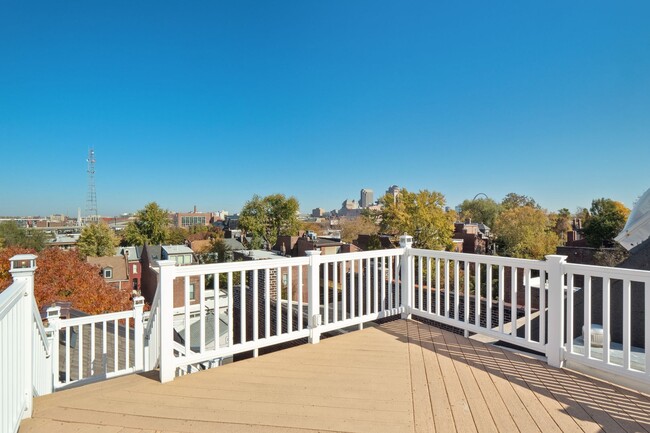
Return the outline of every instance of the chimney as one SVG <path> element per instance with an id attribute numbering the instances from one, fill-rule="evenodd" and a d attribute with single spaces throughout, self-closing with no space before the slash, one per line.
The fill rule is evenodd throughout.
<path id="1" fill-rule="evenodd" d="M 571 242 L 575 241 L 575 231 L 571 230 L 572 231 L 567 231 L 567 244 L 571 243 Z"/>

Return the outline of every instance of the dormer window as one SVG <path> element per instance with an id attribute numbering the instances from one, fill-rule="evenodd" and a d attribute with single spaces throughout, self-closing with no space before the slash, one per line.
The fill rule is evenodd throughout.
<path id="1" fill-rule="evenodd" d="M 103 277 L 106 279 L 112 279 L 113 271 L 114 270 L 110 267 L 107 267 L 102 270 Z"/>

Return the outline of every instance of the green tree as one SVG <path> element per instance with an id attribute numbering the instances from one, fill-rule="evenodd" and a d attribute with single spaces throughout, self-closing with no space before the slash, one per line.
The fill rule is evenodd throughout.
<path id="1" fill-rule="evenodd" d="M 47 238 L 46 234 L 41 230 L 22 228 L 14 221 L 6 221 L 1 223 L 0 224 L 0 247 L 16 247 L 33 249 L 37 251 L 42 250 L 45 246 Z"/>
<path id="2" fill-rule="evenodd" d="M 167 234 L 167 238 L 165 239 L 165 243 L 173 245 L 180 245 L 184 244 L 190 234 L 190 232 L 186 229 L 178 227 L 169 227 Z"/>
<path id="3" fill-rule="evenodd" d="M 252 248 L 260 248 L 264 242 L 268 249 L 272 248 L 280 235 L 297 235 L 300 225 L 297 216 L 299 209 L 299 202 L 293 197 L 286 198 L 283 194 L 274 194 L 262 198 L 256 195 L 245 204 L 240 214 L 239 227 L 249 235 L 253 237 Z"/>
<path id="4" fill-rule="evenodd" d="M 572 230 L 572 216 L 569 210 L 565 208 L 562 208 L 557 213 L 549 215 L 552 221 L 553 230 L 562 242 L 562 243 L 566 242 L 566 235 L 568 231 Z"/>
<path id="5" fill-rule="evenodd" d="M 146 205 L 144 209 L 140 210 L 136 213 L 136 220 L 129 223 L 125 229 L 124 242 L 128 245 L 142 245 L 145 243 L 157 245 L 162 244 L 167 242 L 169 235 L 170 225 L 169 212 L 163 209 L 155 202 L 151 202 Z"/>
<path id="6" fill-rule="evenodd" d="M 342 241 L 350 243 L 358 238 L 359 234 L 366 234 L 373 235 L 377 234 L 379 230 L 379 226 L 368 217 L 362 215 L 355 218 L 346 218 L 340 220 L 341 236 Z"/>
<path id="7" fill-rule="evenodd" d="M 514 207 L 504 211 L 496 218 L 494 229 L 499 254 L 512 257 L 535 259 L 542 259 L 545 255 L 554 253 L 559 241 L 557 234 L 552 230 L 550 218 L 543 209 L 525 205 L 520 207 Z"/>
<path id="8" fill-rule="evenodd" d="M 484 224 L 491 228 L 493 227 L 496 218 L 503 208 L 492 199 L 488 198 L 484 199 L 465 200 L 460 204 L 461 214 L 461 218 L 464 219 L 470 218 L 475 222 L 479 222 Z"/>
<path id="9" fill-rule="evenodd" d="M 429 249 L 442 249 L 451 247 L 454 227 L 455 214 L 444 210 L 445 198 L 443 194 L 434 191 L 422 190 L 416 193 L 403 189 L 395 202 L 393 196 L 388 194 L 379 200 L 383 206 L 380 227 L 383 232 L 399 235 L 406 233 L 413 236 L 415 247 Z"/>
<path id="10" fill-rule="evenodd" d="M 583 231 L 589 245 L 593 247 L 610 246 L 614 245 L 614 238 L 624 227 L 630 212 L 630 210 L 621 203 L 610 199 L 600 198 L 592 201 L 589 217 L 585 222 L 583 226 Z"/>
<path id="11" fill-rule="evenodd" d="M 226 244 L 223 238 L 215 238 L 210 241 L 210 246 L 198 254 L 200 264 L 201 263 L 224 263 L 228 261 L 229 255 L 231 251 L 230 247 Z"/>
<path id="12" fill-rule="evenodd" d="M 501 203 L 504 210 L 508 210 L 514 208 L 527 206 L 539 209 L 540 207 L 533 198 L 527 196 L 514 193 L 508 193 L 504 198 Z"/>
<path id="13" fill-rule="evenodd" d="M 113 232 L 107 224 L 102 222 L 85 226 L 82 230 L 81 234 L 77 243 L 77 249 L 82 257 L 95 256 L 112 256 L 115 252 L 115 247 L 118 242 L 116 237 Z"/>

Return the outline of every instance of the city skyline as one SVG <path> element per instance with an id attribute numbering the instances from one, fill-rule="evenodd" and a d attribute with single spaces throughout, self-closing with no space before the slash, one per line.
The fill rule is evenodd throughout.
<path id="1" fill-rule="evenodd" d="M 607 197 L 631 205 L 650 185 L 647 163 L 650 158 L 650 50 L 649 3 L 640 1 L 617 4 L 547 2 L 542 5 L 464 3 L 460 5 L 420 3 L 402 5 L 375 2 L 335 3 L 196 3 L 189 6 L 157 3 L 57 4 L 42 2 L 8 4 L 0 18 L 0 56 L 0 144 L 4 163 L 0 175 L 0 215 L 37 215 L 85 213 L 87 193 L 86 158 L 90 147 L 95 149 L 98 214 L 109 216 L 139 210 L 151 200 L 172 211 L 224 209 L 234 213 L 255 194 L 281 193 L 298 199 L 305 214 L 315 208 L 338 209 L 344 199 L 358 199 L 361 188 L 374 189 L 376 200 L 393 183 L 414 192 L 423 188 L 442 192 L 451 208 L 481 192 L 498 202 L 509 192 L 531 196 L 545 209 L 589 207 L 592 199 Z"/>

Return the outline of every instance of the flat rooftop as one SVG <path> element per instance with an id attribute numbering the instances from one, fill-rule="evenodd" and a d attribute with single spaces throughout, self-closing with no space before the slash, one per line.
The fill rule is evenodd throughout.
<path id="1" fill-rule="evenodd" d="M 20 432 L 179 432 L 297 432 L 301 431 L 356 432 L 643 432 L 650 431 L 650 396 L 567 370 L 550 367 L 542 360 L 462 337 L 416 321 L 397 320 L 324 340 L 315 345 L 303 345 L 182 377 L 165 384 L 158 383 L 157 372 L 135 374 L 63 391 L 35 399 L 33 418 L 22 422 Z"/>

